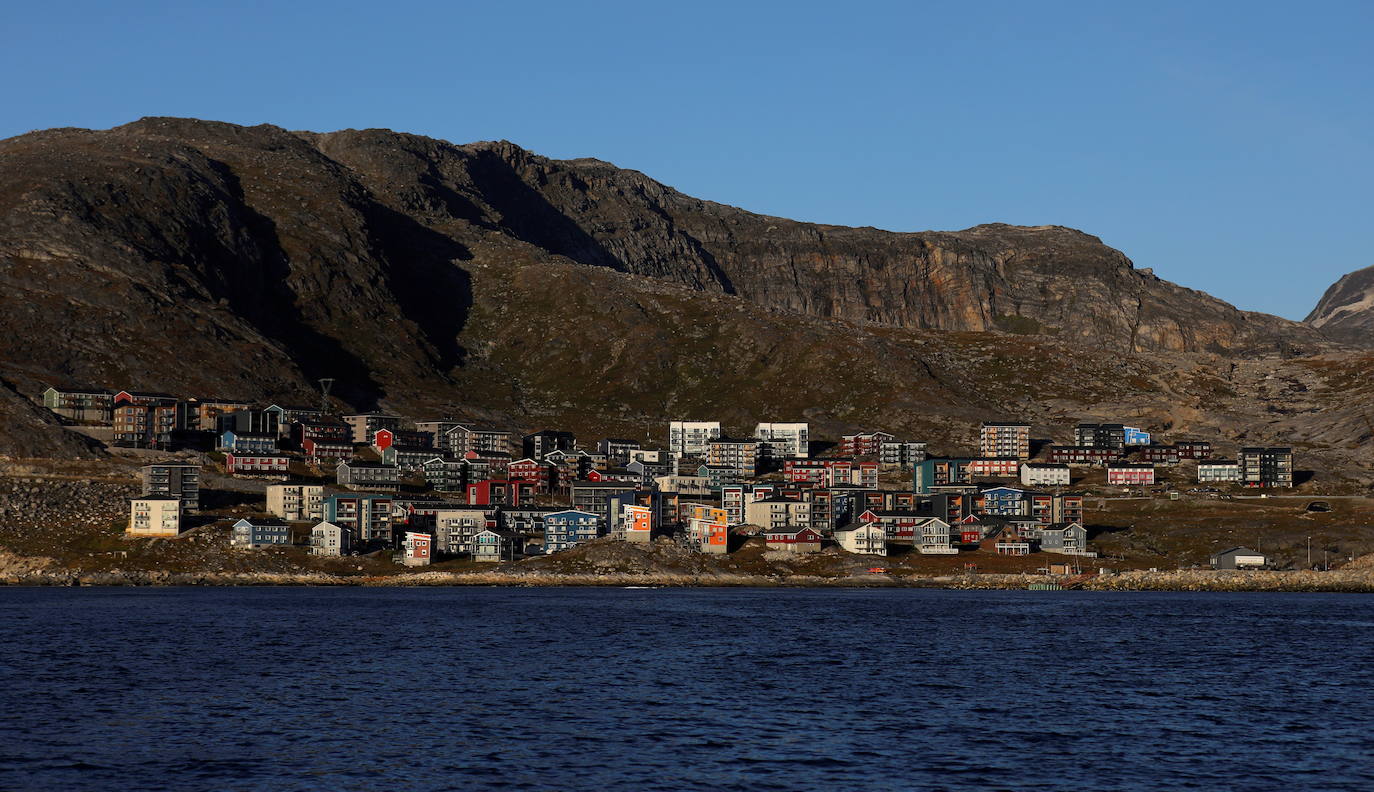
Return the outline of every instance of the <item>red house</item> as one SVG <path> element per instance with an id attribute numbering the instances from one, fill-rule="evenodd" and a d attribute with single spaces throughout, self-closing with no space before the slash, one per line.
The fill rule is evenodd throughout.
<path id="1" fill-rule="evenodd" d="M 982 457 L 968 460 L 968 469 L 969 475 L 973 476 L 1007 478 L 1013 478 L 1019 476 L 1020 460 L 1016 457 Z"/>
<path id="2" fill-rule="evenodd" d="M 1126 486 L 1145 485 L 1151 485 L 1155 483 L 1155 469 L 1153 465 L 1141 464 L 1114 463 L 1107 466 L 1107 484 L 1112 485 Z"/>
<path id="3" fill-rule="evenodd" d="M 331 439 L 308 437 L 302 441 L 301 445 L 308 461 L 313 464 L 328 461 L 348 460 L 353 458 L 353 446 L 350 439 Z"/>
<path id="4" fill-rule="evenodd" d="M 555 486 L 555 467 L 550 463 L 526 457 L 509 463 L 508 476 L 509 480 L 527 483 L 532 487 L 534 492 L 541 493 L 548 493 Z"/>
<path id="5" fill-rule="evenodd" d="M 519 506 L 533 494 L 533 486 L 527 482 L 487 479 L 467 485 L 467 501 L 468 505 Z"/>
<path id="6" fill-rule="evenodd" d="M 876 456 L 880 455 L 883 443 L 895 440 L 894 435 L 880 431 L 843 435 L 839 451 L 846 456 Z"/>
<path id="7" fill-rule="evenodd" d="M 820 533 L 810 528 L 799 528 L 797 529 L 779 529 L 767 532 L 765 536 L 765 544 L 767 549 L 801 553 L 820 552 L 822 540 Z"/>
<path id="8" fill-rule="evenodd" d="M 226 453 L 225 458 L 226 473 L 233 475 L 261 475 L 285 478 L 289 475 L 289 457 L 276 455 L 237 455 L 233 453 Z"/>
<path id="9" fill-rule="evenodd" d="M 828 478 L 828 468 L 838 460 L 831 459 L 789 458 L 784 460 L 783 471 L 784 479 L 789 482 L 796 483 L 806 483 L 818 486 L 824 485 Z"/>

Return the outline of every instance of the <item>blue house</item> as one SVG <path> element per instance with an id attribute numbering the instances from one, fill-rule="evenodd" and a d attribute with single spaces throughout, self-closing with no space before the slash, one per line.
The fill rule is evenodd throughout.
<path id="1" fill-rule="evenodd" d="M 1145 446 L 1151 444 L 1151 433 L 1147 432 L 1135 427 L 1128 426 L 1124 428 L 1124 444 L 1128 446 Z"/>
<path id="2" fill-rule="evenodd" d="M 546 553 L 558 552 L 597 538 L 599 534 L 599 518 L 596 513 L 571 509 L 546 514 L 543 521 L 544 533 L 544 548 Z"/>
<path id="3" fill-rule="evenodd" d="M 221 449 L 238 454 L 269 454 L 277 451 L 277 439 L 276 435 L 241 432 L 231 429 L 222 432 L 220 445 Z"/>
<path id="4" fill-rule="evenodd" d="M 291 534 L 289 525 L 275 521 L 241 519 L 231 527 L 230 546 L 244 548 L 257 548 L 272 545 L 291 545 Z"/>
<path id="5" fill-rule="evenodd" d="M 992 488 L 982 491 L 981 495 L 983 502 L 981 510 L 983 514 L 1011 517 L 1027 515 L 1028 511 L 1027 491 L 1017 488 L 1001 486 Z"/>

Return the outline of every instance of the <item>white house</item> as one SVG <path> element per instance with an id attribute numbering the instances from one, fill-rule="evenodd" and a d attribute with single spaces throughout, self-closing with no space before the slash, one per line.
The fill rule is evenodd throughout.
<path id="1" fill-rule="evenodd" d="M 1022 463 L 1019 479 L 1024 486 L 1068 486 L 1071 482 L 1070 466 L 1063 464 Z"/>
<path id="2" fill-rule="evenodd" d="M 859 523 L 846 528 L 834 530 L 834 537 L 841 548 L 851 553 L 867 555 L 886 556 L 887 552 L 886 532 L 879 523 Z"/>
<path id="3" fill-rule="evenodd" d="M 311 533 L 310 551 L 311 555 L 332 556 L 339 556 L 346 555 L 350 550 L 352 538 L 352 530 L 326 521 L 322 521 L 313 527 Z"/>

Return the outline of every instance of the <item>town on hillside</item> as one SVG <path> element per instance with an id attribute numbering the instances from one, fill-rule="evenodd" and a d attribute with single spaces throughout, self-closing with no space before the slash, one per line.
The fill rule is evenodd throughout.
<path id="1" fill-rule="evenodd" d="M 670 420 L 659 448 L 631 439 L 603 438 L 585 446 L 571 432 L 548 428 L 526 434 L 457 420 L 415 419 L 379 411 L 341 415 L 325 402 L 317 408 L 128 391 L 53 387 L 42 393 L 42 403 L 69 426 L 116 447 L 188 452 L 176 461 L 156 461 L 141 468 L 141 494 L 128 503 L 127 537 L 172 537 L 205 524 L 228 533 L 230 546 L 247 550 L 302 543 L 319 556 L 382 554 L 412 568 L 448 558 L 493 562 L 556 554 L 603 537 L 630 543 L 665 541 L 705 554 L 729 554 L 751 537 L 760 538 L 769 552 L 813 554 L 828 546 L 879 561 L 893 552 L 966 557 L 972 569 L 981 557 L 1044 554 L 1046 568 L 1076 568 L 1099 555 L 1084 519 L 1084 499 L 1139 496 L 1225 498 L 1245 488 L 1291 488 L 1294 484 L 1293 451 L 1286 447 L 1239 447 L 1231 459 L 1217 456 L 1211 442 L 1180 438 L 1165 442 L 1138 428 L 1117 423 L 1079 423 L 1071 445 L 1034 440 L 1030 423 L 990 421 L 981 424 L 976 456 L 933 456 L 925 443 L 876 430 L 818 442 L 805 422 L 759 422 L 748 436 L 728 436 L 719 421 Z M 237 519 L 201 512 L 201 484 L 206 476 L 268 480 L 260 510 Z M 1253 547 L 1217 547 L 1210 560 L 1213 568 L 1264 568 L 1271 561 Z"/>

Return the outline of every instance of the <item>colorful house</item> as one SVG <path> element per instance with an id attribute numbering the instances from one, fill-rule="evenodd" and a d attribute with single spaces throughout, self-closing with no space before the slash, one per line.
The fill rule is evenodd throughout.
<path id="1" fill-rule="evenodd" d="M 256 549 L 261 547 L 277 545 L 290 545 L 292 541 L 290 526 L 283 522 L 268 520 L 258 520 L 240 519 L 231 527 L 230 547 Z"/>
<path id="2" fill-rule="evenodd" d="M 883 527 L 875 523 L 858 523 L 845 528 L 834 530 L 834 537 L 839 546 L 848 552 L 865 555 L 887 556 L 887 537 Z"/>
<path id="3" fill-rule="evenodd" d="M 177 536 L 180 532 L 180 523 L 182 508 L 180 498 L 173 496 L 147 496 L 130 500 L 130 517 L 126 529 L 127 534 L 133 536 Z"/>
<path id="4" fill-rule="evenodd" d="M 782 551 L 796 553 L 816 553 L 822 550 L 822 538 L 820 533 L 810 528 L 780 528 L 770 529 L 764 532 L 765 545 L 768 550 Z"/>
<path id="5" fill-rule="evenodd" d="M 561 511 L 544 515 L 544 546 L 546 553 L 558 552 L 597 538 L 600 534 L 600 519 L 596 513 L 573 509 Z"/>
<path id="6" fill-rule="evenodd" d="M 406 531 L 401 545 L 400 562 L 407 567 L 422 566 L 431 564 L 433 538 L 429 534 L 411 531 Z"/>
<path id="7" fill-rule="evenodd" d="M 1106 480 L 1108 485 L 1127 486 L 1153 485 L 1155 481 L 1155 466 L 1148 464 L 1112 463 L 1107 466 L 1107 473 Z"/>
<path id="8" fill-rule="evenodd" d="M 624 504 L 621 509 L 621 524 L 624 537 L 627 541 L 642 543 L 649 543 L 654 524 L 653 515 L 653 509 L 647 506 L 632 504 Z"/>
<path id="9" fill-rule="evenodd" d="M 289 474 L 290 457 L 275 454 L 225 453 L 225 469 L 227 474 L 236 476 L 274 478 L 288 478 Z"/>

